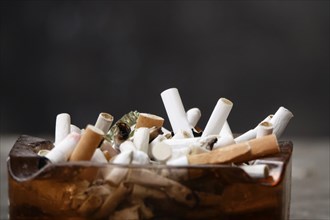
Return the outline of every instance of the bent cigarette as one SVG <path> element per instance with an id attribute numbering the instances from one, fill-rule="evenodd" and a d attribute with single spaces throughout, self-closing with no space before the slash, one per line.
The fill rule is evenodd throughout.
<path id="1" fill-rule="evenodd" d="M 90 160 L 92 157 L 96 149 L 99 145 L 103 139 L 104 133 L 103 131 L 91 125 L 87 125 L 87 126 L 84 133 L 77 144 L 70 157 L 70 161 L 79 161 Z"/>
<path id="2" fill-rule="evenodd" d="M 278 138 L 281 136 L 288 124 L 291 119 L 292 117 L 293 119 L 293 114 L 287 109 L 283 107 L 280 107 L 269 122 L 273 124 L 273 132 Z"/>
<path id="3" fill-rule="evenodd" d="M 162 117 L 155 115 L 147 113 L 140 113 L 137 119 L 135 128 L 145 127 L 150 128 L 154 126 L 157 127 L 162 127 L 164 122 L 164 119 Z"/>
<path id="4" fill-rule="evenodd" d="M 80 139 L 81 135 L 77 133 L 73 132 L 68 135 L 60 142 L 46 155 L 44 156 L 46 157 L 53 163 L 63 162 L 67 161 L 78 143 Z"/>
<path id="5" fill-rule="evenodd" d="M 171 125 L 172 127 L 173 132 L 176 133 L 180 130 L 186 131 L 187 132 L 192 136 L 193 136 L 190 125 L 187 118 L 182 101 L 177 88 L 171 88 L 166 90 L 161 93 L 161 97 Z"/>
<path id="6" fill-rule="evenodd" d="M 218 135 L 220 132 L 233 106 L 233 103 L 229 100 L 225 98 L 220 98 L 217 103 L 211 115 L 203 132 L 202 137 L 204 137 L 210 135 Z"/>
<path id="7" fill-rule="evenodd" d="M 101 113 L 100 113 L 97 120 L 95 124 L 95 128 L 96 127 L 103 131 L 105 135 L 106 134 L 109 130 L 112 124 L 113 120 L 113 116 L 107 113 L 103 112 Z"/>
<path id="8" fill-rule="evenodd" d="M 250 177 L 255 178 L 259 178 L 257 179 L 263 178 L 267 178 L 269 175 L 269 167 L 267 165 L 263 164 L 258 164 L 260 165 L 244 165 L 239 167 L 244 170 Z"/>
<path id="9" fill-rule="evenodd" d="M 196 108 L 191 108 L 193 109 L 189 109 L 186 113 L 187 119 L 192 129 L 193 128 L 197 125 L 197 124 L 201 117 L 201 113 L 200 109 Z"/>
<path id="10" fill-rule="evenodd" d="M 210 164 L 233 163 L 239 163 L 248 161 L 262 157 L 267 155 L 274 154 L 280 152 L 279 146 L 275 135 L 268 135 L 263 137 L 240 143 L 224 147 L 214 150 L 210 152 L 196 155 L 190 155 L 186 157 L 179 158 L 175 161 L 171 161 L 171 165 L 176 163 L 180 165 L 197 164 Z"/>
<path id="11" fill-rule="evenodd" d="M 71 118 L 69 114 L 67 113 L 60 113 L 62 114 L 58 114 L 56 118 L 55 131 L 55 145 L 62 141 L 70 132 Z"/>
<path id="12" fill-rule="evenodd" d="M 256 131 L 256 138 L 262 137 L 268 135 L 272 134 L 273 132 L 273 127 L 272 123 L 264 121 L 264 122 L 261 123 L 257 126 Z"/>
<path id="13" fill-rule="evenodd" d="M 145 127 L 141 127 L 137 129 L 136 129 L 134 134 L 133 141 L 134 144 L 137 149 L 146 153 L 148 153 L 149 143 L 149 129 Z"/>

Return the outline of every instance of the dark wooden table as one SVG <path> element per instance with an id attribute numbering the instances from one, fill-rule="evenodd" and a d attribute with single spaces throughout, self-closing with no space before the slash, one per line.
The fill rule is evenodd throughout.
<path id="1" fill-rule="evenodd" d="M 329 179 L 329 160 L 330 156 L 329 151 L 329 137 L 324 138 L 290 138 L 294 144 L 292 182 L 291 215 L 290 219 L 295 220 L 330 220 L 329 209 L 330 206 L 329 201 L 330 194 Z M 7 156 L 10 149 L 13 145 L 18 136 L 19 135 L 2 135 L 0 138 L 1 162 L 1 209 L 0 220 L 8 219 L 7 196 L 7 184 L 6 161 Z M 44 135 L 39 135 L 39 137 L 48 137 Z"/>

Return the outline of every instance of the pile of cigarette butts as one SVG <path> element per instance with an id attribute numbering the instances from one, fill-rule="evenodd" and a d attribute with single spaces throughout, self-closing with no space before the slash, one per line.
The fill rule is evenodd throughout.
<path id="1" fill-rule="evenodd" d="M 201 112 L 197 107 L 185 111 L 178 89 L 171 88 L 160 93 L 171 126 L 171 130 L 164 128 L 164 118 L 154 114 L 132 111 L 125 115 L 115 123 L 111 114 L 104 112 L 100 113 L 94 125 L 89 124 L 83 130 L 72 124 L 70 115 L 66 113 L 58 114 L 56 119 L 54 147 L 50 150 L 41 150 L 38 154 L 46 158 L 52 164 L 75 161 L 91 161 L 97 163 L 140 166 L 144 165 L 153 166 L 182 167 L 223 164 L 239 167 L 251 177 L 256 179 L 267 178 L 269 168 L 264 164 L 253 164 L 253 160 L 280 152 L 278 140 L 285 129 L 293 114 L 284 107 L 280 107 L 275 113 L 268 116 L 249 131 L 238 136 L 234 136 L 227 121 L 228 116 L 233 106 L 232 102 L 225 98 L 219 98 L 204 129 L 198 128 L 198 122 L 201 117 Z M 185 169 L 175 175 L 154 172 L 150 169 L 130 169 L 126 166 L 104 166 L 100 173 L 86 173 L 86 179 L 88 183 L 81 192 L 72 197 L 71 207 L 77 210 L 79 215 L 95 219 L 105 218 L 110 219 L 153 219 L 154 212 L 143 203 L 143 199 L 149 196 L 163 198 L 168 198 L 180 204 L 191 208 L 196 205 L 196 195 L 192 196 L 193 191 L 181 183 L 178 179 L 186 177 Z M 121 201 L 128 196 L 132 196 L 133 200 L 130 204 L 122 205 Z M 91 184 L 95 179 L 102 180 L 102 184 Z M 202 202 L 202 197 L 197 199 Z"/>

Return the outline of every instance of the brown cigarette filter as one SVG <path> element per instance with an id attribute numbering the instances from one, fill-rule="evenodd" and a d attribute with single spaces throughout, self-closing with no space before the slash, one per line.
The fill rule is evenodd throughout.
<path id="1" fill-rule="evenodd" d="M 145 127 L 150 128 L 154 126 L 158 127 L 162 127 L 163 126 L 164 120 L 163 118 L 156 115 L 151 114 L 147 113 L 140 113 L 137 120 L 136 124 L 136 128 L 143 127 Z"/>
<path id="2" fill-rule="evenodd" d="M 94 126 L 90 125 L 88 125 L 85 130 L 84 133 L 78 143 L 71 155 L 70 157 L 70 161 L 83 161 L 90 160 L 92 157 L 94 153 L 96 148 L 98 147 L 102 140 L 104 135 L 104 132 Z"/>
<path id="3" fill-rule="evenodd" d="M 240 143 L 221 148 L 210 152 L 196 155 L 192 155 L 188 156 L 189 164 L 211 164 L 232 163 L 239 163 L 249 161 L 255 159 L 272 154 L 278 153 L 280 151 L 276 136 L 274 135 L 268 135 L 263 137 Z"/>

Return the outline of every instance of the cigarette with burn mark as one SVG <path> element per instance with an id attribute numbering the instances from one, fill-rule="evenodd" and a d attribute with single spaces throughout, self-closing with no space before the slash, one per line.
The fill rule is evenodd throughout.
<path id="1" fill-rule="evenodd" d="M 204 137 L 210 135 L 218 135 L 220 132 L 233 106 L 233 103 L 229 100 L 225 98 L 220 98 L 217 103 L 209 119 L 203 132 L 202 137 Z"/>
<path id="2" fill-rule="evenodd" d="M 164 122 L 164 119 L 162 117 L 155 115 L 147 113 L 140 113 L 137 119 L 135 128 L 145 127 L 150 128 L 154 126 L 157 127 L 162 127 Z"/>
<path id="3" fill-rule="evenodd" d="M 100 144 L 103 139 L 104 133 L 103 131 L 91 125 L 87 125 L 87 126 L 84 132 L 72 153 L 70 157 L 70 161 L 87 161 L 91 159 L 96 149 Z"/>
<path id="4" fill-rule="evenodd" d="M 44 156 L 46 157 L 53 163 L 63 162 L 67 161 L 78 143 L 80 139 L 81 135 L 77 133 L 73 132 L 68 135 L 60 142 L 50 151 Z"/>
<path id="5" fill-rule="evenodd" d="M 213 146 L 213 150 L 223 147 L 228 146 L 234 144 L 235 144 L 235 140 L 234 140 L 233 136 L 229 135 L 224 135 L 226 136 L 221 136 L 217 139 L 217 143 L 216 141 Z"/>
<path id="6" fill-rule="evenodd" d="M 62 141 L 70 132 L 71 118 L 69 114 L 67 113 L 60 113 L 62 114 L 58 114 L 56 118 L 55 131 L 55 145 Z"/>
<path id="7" fill-rule="evenodd" d="M 109 130 L 113 122 L 113 116 L 107 113 L 103 112 L 101 112 L 98 117 L 97 122 L 96 120 L 95 127 L 96 127 L 103 131 L 105 135 L 106 134 Z"/>
<path id="8" fill-rule="evenodd" d="M 211 164 L 234 163 L 239 163 L 248 161 L 272 154 L 278 153 L 280 151 L 276 136 L 274 135 L 268 135 L 263 137 L 240 143 L 231 145 L 214 150 L 210 152 L 196 155 L 191 155 L 184 157 L 179 158 L 175 160 L 169 161 L 168 165 L 177 165 L 200 164 Z"/>
<path id="9" fill-rule="evenodd" d="M 199 108 L 191 108 L 193 109 L 189 109 L 186 113 L 187 119 L 192 129 L 193 128 L 197 125 L 197 124 L 201 117 L 201 112 Z"/>
<path id="10" fill-rule="evenodd" d="M 191 137 L 193 137 L 190 124 L 189 124 L 185 110 L 180 96 L 177 88 L 171 88 L 166 90 L 161 93 L 161 97 L 171 125 L 172 127 L 173 132 L 176 133 L 180 130 L 186 131 L 186 132 L 190 134 Z"/>

